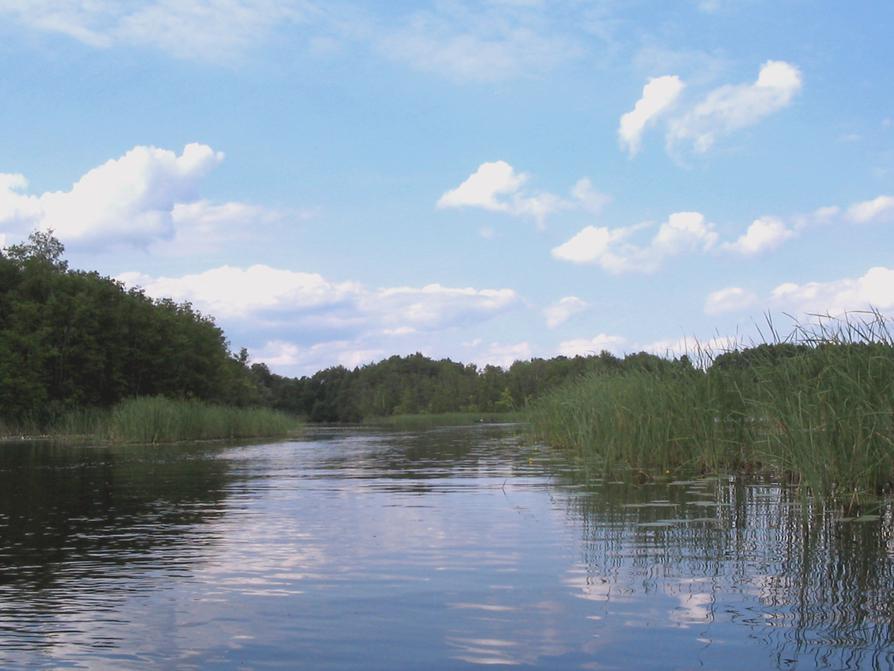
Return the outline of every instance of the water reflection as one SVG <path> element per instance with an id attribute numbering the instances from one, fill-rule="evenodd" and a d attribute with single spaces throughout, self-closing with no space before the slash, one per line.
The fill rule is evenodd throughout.
<path id="1" fill-rule="evenodd" d="M 705 478 L 657 483 L 606 482 L 519 440 L 512 428 L 474 427 L 411 433 L 316 430 L 300 441 L 261 445 L 107 449 L 2 446 L 0 456 L 0 668 L 318 668 L 449 669 L 488 665 L 519 665 L 541 668 L 891 668 L 894 550 L 892 509 L 886 507 L 875 520 L 845 521 L 820 508 L 804 507 L 792 490 L 775 484 Z"/>
<path id="2" fill-rule="evenodd" d="M 844 520 L 839 513 L 802 500 L 792 488 L 737 479 L 707 479 L 667 484 L 598 483 L 589 493 L 567 496 L 568 515 L 580 522 L 582 533 L 581 560 L 567 571 L 565 582 L 580 598 L 599 603 L 599 620 L 624 617 L 626 627 L 657 629 L 693 628 L 699 633 L 689 647 L 702 664 L 723 666 L 723 658 L 743 641 L 759 641 L 765 655 L 763 665 L 778 668 L 891 668 L 894 657 L 894 591 L 894 556 L 891 551 L 894 534 L 894 513 L 890 504 L 883 507 L 877 519 Z M 686 638 L 677 636 L 673 659 Z"/>

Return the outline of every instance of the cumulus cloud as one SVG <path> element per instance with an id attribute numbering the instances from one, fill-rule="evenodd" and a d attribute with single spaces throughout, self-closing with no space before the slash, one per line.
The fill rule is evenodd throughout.
<path id="1" fill-rule="evenodd" d="M 781 220 L 777 218 L 766 216 L 753 221 L 744 234 L 734 242 L 722 245 L 723 249 L 746 256 L 752 256 L 778 247 L 787 240 L 795 236 L 795 231 L 790 228 Z"/>
<path id="2" fill-rule="evenodd" d="M 351 282 L 337 283 L 329 282 L 319 274 L 289 271 L 262 265 L 255 265 L 247 268 L 224 266 L 198 273 L 174 277 L 154 277 L 139 273 L 123 273 L 116 278 L 130 286 L 141 286 L 149 296 L 159 298 L 168 297 L 178 301 L 189 301 L 203 311 L 222 318 L 237 317 L 246 318 L 252 315 L 281 311 L 298 311 L 341 304 L 347 301 L 354 301 L 362 291 L 362 286 Z"/>
<path id="3" fill-rule="evenodd" d="M 813 314 L 839 316 L 845 313 L 876 309 L 887 311 L 894 308 L 894 269 L 879 266 L 871 268 L 861 276 L 821 282 L 817 281 L 802 283 L 788 282 L 777 285 L 766 297 L 760 298 L 755 293 L 739 287 L 730 287 L 710 293 L 706 299 L 705 312 L 709 314 L 718 314 L 726 312 L 739 312 L 759 306 L 796 315 L 809 315 Z"/>
<path id="4" fill-rule="evenodd" d="M 529 179 L 527 174 L 518 172 L 505 160 L 481 163 L 477 170 L 458 186 L 444 193 L 435 204 L 442 209 L 471 207 L 518 216 L 531 217 L 541 226 L 548 215 L 560 210 L 578 208 L 594 213 L 600 211 L 609 200 L 608 196 L 597 191 L 588 178 L 579 179 L 571 189 L 571 200 L 546 192 L 532 192 L 524 188 Z"/>
<path id="5" fill-rule="evenodd" d="M 477 170 L 457 187 L 443 194 L 437 202 L 438 208 L 477 207 L 492 211 L 511 212 L 514 204 L 502 198 L 515 195 L 527 179 L 527 175 L 517 173 L 511 165 L 504 161 L 482 163 Z"/>
<path id="6" fill-rule="evenodd" d="M 770 299 L 773 305 L 793 312 L 838 315 L 848 312 L 876 308 L 882 310 L 894 309 L 894 269 L 883 267 L 873 267 L 860 277 L 823 282 L 811 282 L 800 284 L 791 282 L 781 284 L 772 290 Z"/>
<path id="7" fill-rule="evenodd" d="M 553 329 L 568 321 L 571 317 L 588 309 L 589 304 L 578 297 L 572 296 L 568 296 L 562 298 L 555 303 L 547 307 L 544 311 L 548 328 Z"/>
<path id="8" fill-rule="evenodd" d="M 736 287 L 730 287 L 712 292 L 707 297 L 704 310 L 708 315 L 715 315 L 727 312 L 732 312 L 743 311 L 756 305 L 758 301 L 758 297 L 752 292 L 742 288 Z"/>
<path id="9" fill-rule="evenodd" d="M 670 121 L 667 139 L 669 146 L 688 143 L 699 153 L 707 152 L 719 137 L 755 124 L 775 112 L 789 105 L 802 86 L 802 78 L 799 69 L 785 61 L 767 61 L 761 68 L 757 78 L 753 83 L 723 86 L 714 90 L 687 112 Z"/>
<path id="10" fill-rule="evenodd" d="M 621 144 L 628 152 L 630 156 L 636 155 L 640 149 L 641 137 L 646 127 L 654 122 L 664 113 L 671 108 L 678 98 L 684 87 L 682 80 L 677 75 L 670 75 L 650 79 L 643 88 L 641 97 L 636 103 L 633 109 L 620 117 L 618 133 Z"/>
<path id="11" fill-rule="evenodd" d="M 195 143 L 186 145 L 179 156 L 175 151 L 148 146 L 137 146 L 118 158 L 110 160 L 84 174 L 68 190 L 29 194 L 25 177 L 18 174 L 0 174 L 0 226 L 10 233 L 22 234 L 33 228 L 52 229 L 63 242 L 91 246 L 124 243 L 142 247 L 166 241 L 173 244 L 152 249 L 174 253 L 191 253 L 218 242 L 236 227 L 274 221 L 280 214 L 261 207 L 239 202 L 214 203 L 200 197 L 199 188 L 203 179 L 224 160 L 224 154 L 206 145 Z"/>
<path id="12" fill-rule="evenodd" d="M 846 216 L 851 221 L 857 223 L 867 223 L 875 221 L 884 221 L 894 219 L 894 197 L 886 195 L 880 195 L 874 199 L 866 201 L 855 203 L 848 208 Z"/>
<path id="13" fill-rule="evenodd" d="M 597 355 L 604 351 L 619 354 L 627 343 L 626 339 L 620 336 L 601 333 L 591 338 L 585 338 L 573 339 L 561 342 L 558 348 L 558 354 L 569 357 Z"/>
<path id="14" fill-rule="evenodd" d="M 485 289 L 445 287 L 439 284 L 430 284 L 420 288 L 408 287 L 384 288 L 364 295 L 360 306 L 369 313 L 376 315 L 385 322 L 431 329 L 460 325 L 480 320 L 501 312 L 514 304 L 518 299 L 516 292 L 510 289 Z"/>
<path id="15" fill-rule="evenodd" d="M 587 226 L 564 243 L 554 248 L 551 253 L 557 259 L 574 263 L 597 263 L 608 270 L 619 272 L 623 266 L 623 259 L 619 259 L 611 250 L 614 244 L 630 236 L 633 231 L 633 227 L 626 227 L 611 229 L 605 227 Z"/>
<path id="16" fill-rule="evenodd" d="M 512 166 L 504 161 L 482 163 L 476 171 L 456 188 L 443 194 L 437 202 L 438 208 L 452 208 L 475 207 L 491 211 L 502 212 L 513 215 L 531 217 L 541 225 L 546 217 L 554 211 L 565 206 L 563 202 L 558 196 L 547 193 L 527 193 L 521 190 L 528 178 L 526 174 L 516 172 Z"/>
<path id="17" fill-rule="evenodd" d="M 100 48 L 130 46 L 154 48 L 179 58 L 207 61 L 228 61 L 239 56 L 281 25 L 301 22 L 314 14 L 311 4 L 303 0 L 160 0 L 141 2 L 111 2 L 104 0 L 85 2 L 54 2 L 50 0 L 0 0 L 0 13 L 34 30 L 65 35 L 90 46 Z"/>
<path id="18" fill-rule="evenodd" d="M 154 277 L 138 273 L 123 273 L 116 278 L 130 286 L 140 286 L 149 296 L 190 302 L 202 311 L 216 316 L 230 323 L 263 323 L 268 327 L 275 324 L 286 330 L 306 326 L 322 329 L 339 329 L 357 332 L 390 330 L 392 334 L 454 327 L 485 320 L 510 308 L 518 301 L 518 296 L 512 289 L 486 289 L 446 287 L 439 284 L 431 284 L 421 287 L 399 287 L 372 289 L 355 282 L 332 282 L 318 274 L 279 269 L 264 265 L 256 265 L 245 268 L 225 266 L 178 277 Z"/>
<path id="19" fill-rule="evenodd" d="M 564 243 L 554 248 L 551 253 L 556 259 L 577 263 L 593 263 L 612 273 L 639 272 L 655 272 L 666 258 L 690 252 L 702 252 L 710 250 L 716 245 L 718 237 L 713 224 L 707 222 L 704 216 L 697 212 L 680 212 L 671 214 L 666 222 L 662 223 L 655 235 L 646 245 L 635 245 L 628 241 L 636 232 L 650 225 L 646 224 L 611 229 L 604 227 L 588 226 Z"/>

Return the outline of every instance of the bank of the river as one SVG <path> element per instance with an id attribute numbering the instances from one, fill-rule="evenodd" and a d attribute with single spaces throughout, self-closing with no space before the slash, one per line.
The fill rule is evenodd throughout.
<path id="1" fill-rule="evenodd" d="M 524 414 L 519 412 L 495 412 L 485 413 L 452 412 L 448 413 L 435 413 L 401 414 L 378 417 L 371 417 L 364 419 L 363 424 L 373 426 L 392 428 L 404 430 L 413 430 L 446 426 L 462 426 L 483 423 L 510 423 L 524 421 Z"/>
<path id="2" fill-rule="evenodd" d="M 722 355 L 702 366 L 671 370 L 631 370 L 613 374 L 593 374 L 545 395 L 526 414 L 536 438 L 550 445 L 573 449 L 600 462 L 608 470 L 618 467 L 671 470 L 683 467 L 705 472 L 743 472 L 768 471 L 805 486 L 810 492 L 847 504 L 891 493 L 894 480 L 894 344 L 883 319 L 840 324 L 811 331 L 801 330 L 782 344 L 767 344 Z"/>
<path id="3" fill-rule="evenodd" d="M 159 396 L 128 399 L 109 409 L 83 409 L 66 413 L 45 427 L 29 426 L 5 427 L 0 434 L 8 438 L 23 438 L 32 437 L 53 440 L 151 444 L 222 439 L 236 439 L 285 436 L 297 430 L 303 425 L 300 420 L 284 413 L 265 408 L 243 408 L 210 403 L 197 400 L 175 400 Z"/>

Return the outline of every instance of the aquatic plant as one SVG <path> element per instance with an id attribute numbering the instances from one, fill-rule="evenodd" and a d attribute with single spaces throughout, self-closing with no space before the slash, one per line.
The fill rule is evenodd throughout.
<path id="1" fill-rule="evenodd" d="M 228 439 L 284 435 L 300 426 L 299 421 L 287 414 L 264 408 L 244 408 L 220 405 L 192 399 L 174 400 L 159 396 L 128 399 L 109 409 L 85 409 L 66 414 L 51 428 L 51 434 L 57 437 L 83 436 L 118 443 L 160 443 L 214 439 Z"/>
<path id="2" fill-rule="evenodd" d="M 796 324 L 788 335 L 781 338 L 771 324 L 769 341 L 720 353 L 697 350 L 699 365 L 661 370 L 636 370 L 592 374 L 547 394 L 528 408 L 527 415 L 534 436 L 547 444 L 574 449 L 598 460 L 607 471 L 617 466 L 652 469 L 692 468 L 703 471 L 736 470 L 772 470 L 804 486 L 808 491 L 848 503 L 890 491 L 894 477 L 894 347 L 887 319 L 875 312 L 840 319 L 820 318 L 808 325 Z"/>

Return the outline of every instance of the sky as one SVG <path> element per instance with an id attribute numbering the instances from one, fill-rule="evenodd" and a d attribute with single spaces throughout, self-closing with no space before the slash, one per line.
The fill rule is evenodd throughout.
<path id="1" fill-rule="evenodd" d="M 700 345 L 718 349 L 759 339 L 768 316 L 783 333 L 797 320 L 869 309 L 894 314 L 894 88 L 892 84 L 894 3 L 781 0 L 616 0 L 464 0 L 375 2 L 330 0 L 0 0 L 0 246 L 21 242 L 33 229 L 54 230 L 72 267 L 100 272 L 154 296 L 189 301 L 223 328 L 231 345 L 283 375 L 303 375 L 331 365 L 354 366 L 409 352 L 504 367 L 519 359 L 600 352 L 678 354 Z"/>

